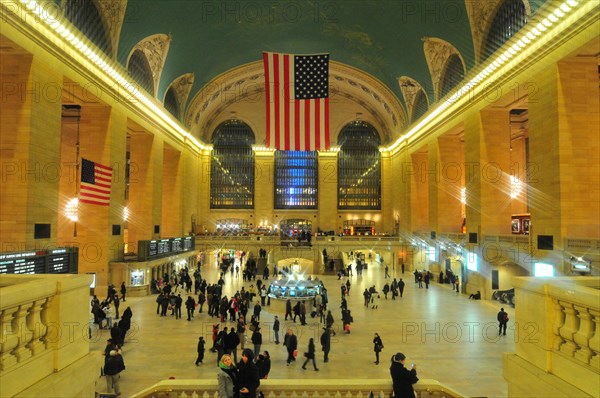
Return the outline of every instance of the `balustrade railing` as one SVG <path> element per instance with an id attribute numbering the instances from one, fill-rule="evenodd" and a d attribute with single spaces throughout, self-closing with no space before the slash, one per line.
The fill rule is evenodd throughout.
<path id="1" fill-rule="evenodd" d="M 569 286 L 566 290 L 564 284 L 550 285 L 549 292 L 554 308 L 554 317 L 552 321 L 552 330 L 554 337 L 552 344 L 553 350 L 560 352 L 578 363 L 591 366 L 600 371 L 600 310 L 599 306 L 600 300 L 600 283 L 596 278 L 596 284 L 590 287 L 578 285 Z"/>
<path id="2" fill-rule="evenodd" d="M 530 277 L 514 277 L 512 281 L 519 304 L 515 311 L 515 355 L 528 363 L 534 365 L 544 373 L 550 374 L 564 382 L 592 396 L 597 396 L 600 389 L 600 277 L 573 277 L 536 278 Z M 520 383 L 520 376 L 507 381 Z M 522 388 L 527 388 L 525 382 Z"/>
<path id="3" fill-rule="evenodd" d="M 389 398 L 392 393 L 392 385 L 391 380 L 355 379 L 351 380 L 339 379 L 305 379 L 301 380 L 279 379 L 261 380 L 260 392 L 267 398 L 309 397 L 320 398 Z M 218 386 L 216 380 L 167 380 L 160 382 L 149 388 L 133 395 L 133 398 L 218 398 Z M 442 385 L 434 380 L 421 380 L 413 386 L 418 398 L 460 398 L 465 396 L 458 392 Z"/>
<path id="4" fill-rule="evenodd" d="M 75 363 L 87 372 L 92 367 L 96 367 L 95 361 L 89 352 L 88 329 L 89 308 L 80 304 L 82 300 L 88 301 L 91 276 L 87 275 L 0 275 L 0 329 L 2 333 L 0 342 L 0 396 L 13 396 L 25 390 L 36 391 L 57 382 L 52 377 L 69 377 L 71 370 L 65 370 Z M 65 384 L 58 388 L 66 394 L 93 390 L 93 381 L 96 377 L 92 374 L 81 377 L 78 386 Z"/>
<path id="5" fill-rule="evenodd" d="M 48 333 L 48 309 L 56 294 L 56 285 L 37 285 L 31 290 L 27 289 L 27 294 L 22 294 L 24 286 L 18 282 L 13 278 L 3 276 L 1 280 L 3 285 L 0 289 L 0 329 L 3 335 L 0 341 L 0 372 L 3 373 L 29 360 L 33 357 L 48 349 L 49 338 Z"/>

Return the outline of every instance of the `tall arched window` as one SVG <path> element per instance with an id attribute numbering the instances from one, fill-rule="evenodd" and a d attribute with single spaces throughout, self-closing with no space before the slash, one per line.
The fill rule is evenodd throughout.
<path id="1" fill-rule="evenodd" d="M 455 87 L 464 79 L 464 70 L 463 65 L 459 56 L 453 53 L 448 59 L 444 73 L 440 83 L 440 98 L 442 98 L 447 94 Z"/>
<path id="2" fill-rule="evenodd" d="M 338 156 L 338 209 L 381 209 L 381 185 L 380 152 L 378 148 L 381 143 L 379 135 L 373 126 L 363 121 L 355 121 L 345 126 L 339 135 L 338 142 L 340 149 Z"/>
<path id="3" fill-rule="evenodd" d="M 154 81 L 149 63 L 144 53 L 140 50 L 135 50 L 131 56 L 128 65 L 128 71 L 131 77 L 149 94 L 154 95 Z"/>
<path id="4" fill-rule="evenodd" d="M 525 6 L 522 0 L 505 0 L 498 10 L 491 25 L 482 49 L 481 61 L 484 61 L 513 36 L 527 23 L 527 16 Z"/>
<path id="5" fill-rule="evenodd" d="M 277 209 L 316 209 L 318 204 L 318 160 L 316 151 L 275 151 L 275 202 L 274 207 Z"/>
<path id="6" fill-rule="evenodd" d="M 252 146 L 255 142 L 254 134 L 248 125 L 238 120 L 230 120 L 220 124 L 214 132 L 212 140 L 213 148 L 211 162 L 210 207 L 214 209 L 250 209 L 254 207 L 254 155 Z"/>
<path id="7" fill-rule="evenodd" d="M 104 26 L 99 12 L 96 6 L 92 0 L 68 0 L 65 4 L 64 13 L 66 18 L 80 31 L 101 50 L 108 56 L 112 56 L 112 47 L 109 35 Z"/>
<path id="8" fill-rule="evenodd" d="M 426 95 L 421 88 L 414 98 L 413 107 L 412 122 L 417 120 L 428 111 L 428 103 Z"/>
<path id="9" fill-rule="evenodd" d="M 175 93 L 175 91 L 171 86 L 167 91 L 165 95 L 164 104 L 165 107 L 171 114 L 177 118 L 179 117 L 179 107 L 177 99 Z"/>

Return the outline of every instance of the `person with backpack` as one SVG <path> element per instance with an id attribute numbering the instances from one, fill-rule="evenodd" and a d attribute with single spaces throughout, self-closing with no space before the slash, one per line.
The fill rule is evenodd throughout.
<path id="1" fill-rule="evenodd" d="M 125 367 L 123 359 L 118 350 L 111 350 L 108 357 L 105 362 L 104 369 L 104 374 L 106 378 L 107 384 L 107 392 L 110 393 L 114 390 L 116 396 L 121 395 L 119 383 L 119 375 L 121 371 L 125 370 Z"/>
<path id="2" fill-rule="evenodd" d="M 506 332 L 507 324 L 509 320 L 508 314 L 504 311 L 504 308 L 501 308 L 497 315 L 497 319 L 499 323 L 499 335 L 506 335 Z"/>

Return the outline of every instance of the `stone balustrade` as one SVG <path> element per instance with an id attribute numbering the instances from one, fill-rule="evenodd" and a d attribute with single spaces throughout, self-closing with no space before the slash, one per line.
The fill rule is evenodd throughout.
<path id="1" fill-rule="evenodd" d="M 519 303 L 515 311 L 515 355 L 505 356 L 505 377 L 509 383 L 509 393 L 513 388 L 514 397 L 523 391 L 530 391 L 535 383 L 525 377 L 526 371 L 534 373 L 541 371 L 544 376 L 536 378 L 540 382 L 538 396 L 597 396 L 600 389 L 600 277 L 567 277 L 545 278 L 518 277 L 512 279 Z M 563 395 L 556 392 L 563 391 Z"/>
<path id="2" fill-rule="evenodd" d="M 390 379 L 354 379 L 350 380 L 342 379 L 304 379 L 300 380 L 278 379 L 261 380 L 260 390 L 266 398 L 307 397 L 334 398 L 386 398 L 392 395 L 392 384 Z M 147 389 L 135 394 L 132 398 L 218 398 L 218 385 L 215 376 L 215 380 L 166 380 L 158 383 Z M 434 380 L 420 380 L 414 387 L 418 398 L 459 398 L 465 396 L 458 392 L 442 385 Z"/>
<path id="3" fill-rule="evenodd" d="M 92 277 L 88 275 L 0 275 L 0 326 L 2 333 L 0 341 L 0 382 L 2 396 L 57 396 L 80 396 L 72 394 L 93 393 L 94 381 L 102 360 L 100 355 L 89 354 L 89 310 L 87 305 L 81 305 L 82 301 L 87 303 L 89 299 L 89 286 Z M 55 381 L 74 373 L 77 369 L 90 371 L 89 376 L 80 378 L 81 383 L 59 383 Z"/>

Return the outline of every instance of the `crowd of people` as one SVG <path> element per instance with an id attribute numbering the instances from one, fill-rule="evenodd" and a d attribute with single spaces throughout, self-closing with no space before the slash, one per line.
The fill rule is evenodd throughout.
<path id="1" fill-rule="evenodd" d="M 284 328 L 285 332 L 281 342 L 279 333 L 282 326 L 277 315 L 266 327 L 261 324 L 261 315 L 270 304 L 267 282 L 271 275 L 279 276 L 280 271 L 275 268 L 271 274 L 268 268 L 262 274 L 263 279 L 257 279 L 257 263 L 247 260 L 243 273 L 243 286 L 229 297 L 222 293 L 226 278 L 239 278 L 239 266 L 232 265 L 229 272 L 220 271 L 212 283 L 203 278 L 199 267 L 192 272 L 186 268 L 165 276 L 156 285 L 156 315 L 182 320 L 182 306 L 186 308 L 187 321 L 191 322 L 201 315 L 203 320 L 214 318 L 211 338 L 207 341 L 204 336 L 198 337 L 195 364 L 200 367 L 206 363 L 206 350 L 216 354 L 218 369 L 219 396 L 234 397 L 255 397 L 261 380 L 268 378 L 271 367 L 271 354 L 262 348 L 264 340 L 263 327 L 267 330 L 267 342 L 273 335 L 276 346 L 282 342 L 286 352 L 286 366 L 292 366 L 297 360 L 301 343 L 293 327 Z M 319 371 L 319 352 L 323 353 L 322 364 L 328 363 L 331 350 L 331 338 L 341 331 L 348 334 L 354 321 L 348 299 L 353 287 L 349 276 L 340 286 L 340 326 L 336 326 L 335 317 L 327 296 L 327 289 L 307 300 L 286 300 L 284 320 L 304 326 L 309 324 L 307 315 L 321 323 L 320 336 L 309 337 L 304 353 L 303 371 L 311 364 L 314 371 Z M 109 328 L 111 336 L 106 347 L 104 371 L 110 391 L 120 394 L 118 374 L 126 368 L 121 351 L 131 322 L 132 312 L 129 306 L 120 317 L 119 310 L 120 302 L 125 301 L 126 290 L 123 283 L 120 296 L 114 287 L 110 286 L 108 296 L 102 303 L 94 296 L 91 307 L 95 322 L 101 327 Z M 393 278 L 389 283 L 386 276 L 380 292 L 374 284 L 362 292 L 365 307 L 377 310 L 381 302 L 381 298 L 395 300 L 404 296 L 405 284 L 403 278 Z M 415 365 L 408 368 L 404 365 L 405 357 L 401 352 L 392 356 L 390 370 L 396 396 L 401 397 L 412 389 L 412 385 L 418 380 Z M 376 365 L 380 364 L 380 355 L 384 350 L 383 338 L 375 332 L 372 342 Z M 431 276 L 429 272 L 415 272 L 415 284 L 428 286 Z M 498 314 L 499 334 L 505 334 L 508 317 L 503 310 Z M 118 324 L 111 322 L 113 318 L 119 320 Z M 314 328 L 315 322 L 310 322 L 310 327 Z M 241 349 L 239 361 L 237 352 Z"/>

